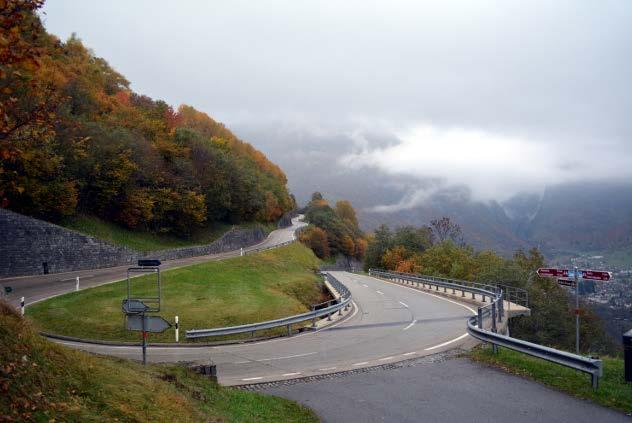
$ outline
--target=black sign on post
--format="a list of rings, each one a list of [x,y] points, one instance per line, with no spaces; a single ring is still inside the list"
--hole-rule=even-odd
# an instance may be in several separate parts
[[[133,315],[127,315],[127,329],[133,331],[143,331],[144,327],[144,331],[154,333],[161,333],[168,329],[172,326],[170,322],[159,316]]]
[[[156,267],[161,265],[161,261],[157,259],[142,259],[138,260],[138,266],[143,267]]]

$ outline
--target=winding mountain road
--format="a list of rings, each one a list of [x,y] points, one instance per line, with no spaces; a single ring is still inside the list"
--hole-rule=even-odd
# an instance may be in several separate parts
[[[147,356],[149,362],[206,362],[211,361],[217,365],[220,382],[225,385],[237,385],[266,382],[332,373],[391,363],[443,351],[469,341],[465,331],[466,318],[475,313],[471,307],[449,299],[370,277],[343,272],[330,272],[351,290],[354,301],[354,308],[347,318],[319,331],[305,332],[295,336],[243,344],[207,347],[150,347]],[[141,359],[141,348],[133,346],[110,346],[64,342],[63,344],[91,352],[132,359]]]
[[[12,287],[14,291],[5,298],[14,305],[19,305],[20,297],[24,296],[27,305],[55,296],[74,291],[77,277],[79,277],[81,289],[102,285],[127,278],[128,265],[113,267],[51,274],[6,278],[0,279],[0,284]],[[307,224],[301,221],[302,215],[292,219],[292,226],[275,230],[261,243],[243,249],[246,252],[264,248],[274,247],[293,240],[297,230]],[[162,261],[161,270],[166,270],[216,260],[240,256],[240,250],[223,253],[172,260]]]

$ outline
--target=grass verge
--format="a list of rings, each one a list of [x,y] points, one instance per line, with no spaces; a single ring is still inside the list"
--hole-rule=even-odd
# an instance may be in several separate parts
[[[258,223],[249,223],[237,226],[230,225],[225,223],[217,222],[195,230],[189,238],[182,238],[169,235],[130,230],[94,216],[80,215],[64,223],[64,227],[116,245],[123,246],[139,251],[154,251],[173,248],[208,244],[216,240],[232,228],[247,228]],[[275,229],[274,225],[261,225],[268,231]]]
[[[323,301],[322,281],[314,272],[320,262],[311,250],[299,243],[295,243],[288,246],[246,256],[220,261],[214,261],[162,272],[162,302],[160,315],[173,322],[175,315],[179,316],[182,342],[186,329],[222,327],[270,320],[309,311],[309,305]],[[44,331],[75,337],[108,340],[137,341],[141,338],[138,332],[130,332],[125,330],[121,302],[127,295],[127,281],[114,283],[63,295],[27,307],[27,314]],[[132,279],[132,294],[142,296],[155,293],[155,275]],[[174,342],[173,329],[161,334],[150,334],[150,342]]]
[[[0,421],[53,421],[76,422],[107,421],[154,421],[267,422],[271,421],[314,422],[318,420],[311,411],[289,400],[221,387],[183,367],[155,365],[144,366],[128,361],[98,357],[63,347],[45,340],[37,335],[28,321],[22,318],[8,303],[0,301]]]
[[[617,409],[627,413],[632,413],[632,384],[625,383],[624,376],[624,360],[613,358],[603,358],[603,373],[598,390],[593,390],[590,381],[590,376],[584,373],[503,348],[499,348],[499,352],[496,356],[492,351],[491,346],[481,346],[474,349],[469,353],[469,357],[473,360],[498,367],[508,372],[535,380],[580,398],[588,399],[604,406]]]

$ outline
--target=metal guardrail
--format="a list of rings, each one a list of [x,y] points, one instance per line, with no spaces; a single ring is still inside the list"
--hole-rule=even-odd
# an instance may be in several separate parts
[[[244,255],[261,252],[264,251],[277,248],[291,244],[297,242],[297,240],[291,240],[285,242],[269,246],[264,247],[252,248],[253,249],[246,248],[245,247],[243,251]]]
[[[603,374],[602,360],[578,355],[507,336],[497,333],[497,322],[501,322],[504,315],[504,303],[505,295],[502,287],[448,279],[408,274],[399,272],[390,272],[379,269],[370,269],[368,274],[392,280],[399,280],[407,283],[428,285],[431,290],[433,286],[438,290],[442,286],[447,293],[447,289],[452,289],[453,295],[457,289],[464,297],[466,292],[471,293],[474,299],[476,294],[490,298],[490,304],[478,308],[477,315],[469,318],[467,322],[467,330],[470,335],[482,341],[492,344],[494,351],[500,346],[583,372],[591,375],[591,382],[594,389],[598,388],[599,379]],[[486,318],[491,318],[490,324],[486,323]],[[459,282],[466,282],[464,285]]]
[[[349,289],[328,273],[326,277],[329,283],[337,290],[340,295],[339,299],[333,300],[335,303],[324,308],[316,309],[316,306],[312,306],[312,311],[305,313],[274,320],[250,324],[220,328],[187,330],[185,336],[189,339],[247,333],[279,327],[286,326],[288,331],[288,335],[291,335],[291,325],[296,324],[310,320],[312,321],[312,327],[315,327],[315,322],[317,318],[326,316],[330,319],[335,312],[341,313],[343,308],[348,309],[352,298]]]
[[[497,292],[503,291],[503,300],[526,307],[528,307],[528,293],[525,289],[501,284],[489,283],[480,283],[469,281],[416,274],[405,273],[401,272],[387,271],[380,269],[369,269],[369,273],[374,272],[384,272],[405,277],[416,277],[420,280],[439,284],[439,286],[444,286],[451,287],[454,285],[457,290],[460,286],[477,288],[488,291]]]

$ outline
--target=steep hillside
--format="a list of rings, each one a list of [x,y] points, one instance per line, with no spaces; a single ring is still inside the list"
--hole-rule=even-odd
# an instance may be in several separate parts
[[[101,421],[189,421],[193,422],[208,421],[283,421],[306,422],[318,421],[312,412],[290,401],[221,387],[183,367],[154,365],[144,366],[132,362],[98,357],[66,348],[43,339],[34,331],[28,321],[24,319],[7,303],[0,301],[0,421],[53,421],[76,422]]]
[[[45,31],[36,12],[43,2],[37,0],[9,1],[0,18],[3,37],[0,46],[0,159],[0,205],[21,213],[56,222],[62,221],[78,214],[93,215],[133,230],[188,236],[198,228],[217,222],[237,223],[253,221],[272,222],[294,207],[294,201],[287,191],[285,173],[251,145],[239,139],[223,125],[190,106],[183,105],[176,109],[165,103],[134,92],[129,82],[102,58],[95,56],[75,35],[64,43]]]

